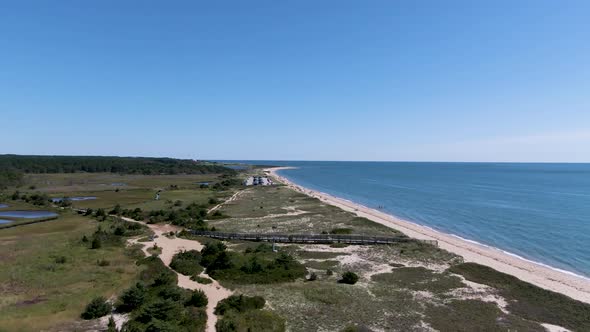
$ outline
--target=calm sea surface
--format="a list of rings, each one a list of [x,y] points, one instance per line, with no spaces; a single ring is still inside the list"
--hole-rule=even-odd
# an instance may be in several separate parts
[[[299,167],[295,169],[281,171],[280,174],[300,185],[372,207],[383,206],[383,210],[398,217],[473,241],[498,248],[521,257],[584,276],[590,277],[590,164],[500,163],[435,163],[401,162],[296,162],[274,161],[243,161],[247,163]]]

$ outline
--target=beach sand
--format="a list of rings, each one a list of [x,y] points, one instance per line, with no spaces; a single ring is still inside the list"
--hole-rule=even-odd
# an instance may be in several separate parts
[[[356,214],[381,224],[398,230],[413,238],[438,241],[439,247],[463,257],[466,262],[473,262],[490,267],[498,271],[512,275],[522,280],[546,289],[563,294],[580,301],[590,303],[590,280],[560,271],[514,256],[495,248],[475,243],[416,224],[359,204],[300,186],[277,174],[276,172],[283,169],[288,169],[292,167],[278,167],[266,169],[274,178],[293,189],[309,196],[317,198],[326,203]]]

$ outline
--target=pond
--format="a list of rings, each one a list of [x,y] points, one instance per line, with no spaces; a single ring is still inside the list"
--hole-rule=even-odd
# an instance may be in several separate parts
[[[7,206],[9,205],[5,204],[0,203],[0,208],[4,208],[9,207]]]
[[[77,201],[94,200],[98,198],[94,196],[81,196],[79,197],[67,197],[68,200],[73,201]],[[52,202],[60,202],[65,198],[51,198]]]
[[[12,211],[0,211],[0,217],[21,218],[28,218],[26,219],[38,218],[53,217],[58,216],[58,214],[50,211],[36,210],[16,210]]]
[[[14,221],[10,220],[0,219],[0,224],[10,223]]]

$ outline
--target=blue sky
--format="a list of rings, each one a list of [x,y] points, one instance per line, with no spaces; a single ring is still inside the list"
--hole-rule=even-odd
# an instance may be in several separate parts
[[[590,161],[590,2],[586,1],[110,1],[25,1],[0,2],[0,153],[163,156],[208,159],[500,161]]]

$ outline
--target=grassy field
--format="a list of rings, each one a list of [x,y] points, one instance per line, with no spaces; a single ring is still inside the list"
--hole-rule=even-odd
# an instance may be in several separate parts
[[[139,208],[146,210],[167,209],[173,202],[180,201],[185,204],[195,202],[199,204],[206,204],[210,198],[220,199],[228,196],[232,193],[211,189],[212,185],[222,180],[218,174],[191,175],[122,175],[107,173],[75,173],[71,174],[26,174],[25,179],[26,185],[17,189],[22,193],[42,192],[53,198],[93,196],[97,198],[92,200],[72,201],[72,208],[102,208],[107,209],[119,204],[124,208]],[[210,183],[209,188],[201,188],[202,183]],[[161,191],[159,200],[155,200],[157,191]],[[7,195],[12,192],[7,190]],[[10,201],[6,202],[12,205]]]
[[[36,331],[55,328],[66,329],[74,329],[80,327],[79,317],[85,305],[92,298],[99,295],[110,297],[127,287],[137,277],[138,268],[134,263],[134,258],[128,255],[123,247],[105,247],[93,250],[81,240],[84,235],[90,236],[96,230],[96,221],[70,213],[64,213],[58,220],[13,228],[0,231],[0,260],[2,264],[0,271],[0,331]],[[99,261],[109,261],[108,265],[99,266]]]
[[[70,174],[26,174],[25,179],[26,187],[34,186],[36,190],[49,193],[77,192],[84,191],[99,191],[121,189],[156,188],[164,189],[172,183],[184,188],[194,188],[199,186],[199,182],[209,182],[213,183],[218,181],[218,175],[214,174],[196,175],[123,175],[109,173],[74,173]]]

